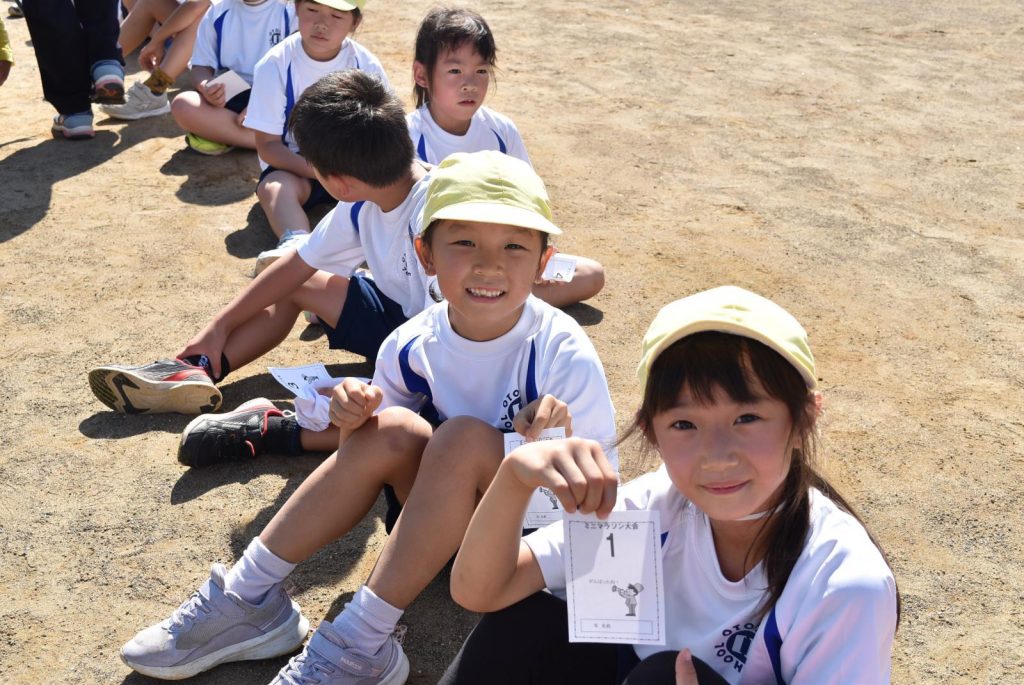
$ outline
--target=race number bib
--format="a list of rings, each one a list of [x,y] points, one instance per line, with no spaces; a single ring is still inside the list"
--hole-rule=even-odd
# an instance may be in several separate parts
[[[648,511],[614,511],[603,521],[595,515],[564,514],[565,551],[564,555],[570,642],[591,642],[665,645],[665,604],[660,539],[660,525],[655,513]]]

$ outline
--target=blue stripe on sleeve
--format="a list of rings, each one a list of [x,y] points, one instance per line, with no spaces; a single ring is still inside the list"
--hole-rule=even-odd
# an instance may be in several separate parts
[[[774,672],[777,685],[785,685],[782,675],[781,664],[781,655],[782,639],[778,629],[775,608],[769,613],[764,633],[764,638]]]
[[[526,403],[528,404],[538,398],[538,391],[536,381],[536,341],[532,340],[527,372],[526,387],[525,391],[526,395]]]

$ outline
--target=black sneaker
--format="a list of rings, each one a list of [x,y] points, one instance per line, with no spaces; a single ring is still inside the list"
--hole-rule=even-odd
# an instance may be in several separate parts
[[[97,398],[114,411],[128,414],[172,412],[184,414],[200,414],[214,411],[220,406],[222,399],[221,393],[202,367],[192,365],[178,359],[157,361],[146,365],[131,367],[113,365],[98,367],[90,371],[88,376],[90,387]]]
[[[197,417],[186,426],[181,437],[178,453],[178,461],[185,465],[198,468],[224,461],[250,459],[254,458],[263,452],[269,417],[285,415],[266,398],[257,398],[244,403],[234,410],[223,414],[209,414]]]

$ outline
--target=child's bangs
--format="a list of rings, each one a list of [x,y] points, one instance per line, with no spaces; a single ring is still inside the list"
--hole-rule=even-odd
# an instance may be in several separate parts
[[[466,45],[471,45],[484,61],[494,67],[496,60],[496,44],[488,26],[474,16],[464,15],[457,21],[443,28],[437,37],[437,55],[441,56],[448,51],[454,51]]]
[[[734,402],[747,403],[755,400],[760,396],[755,390],[757,381],[768,396],[786,403],[793,417],[798,417],[809,396],[806,385],[797,370],[779,354],[765,345],[751,338],[718,332],[702,332],[681,339],[662,352],[655,361],[650,373],[644,400],[645,414],[652,416],[675,405],[681,388],[686,387],[696,402],[707,406],[713,402],[716,388],[721,388]]]

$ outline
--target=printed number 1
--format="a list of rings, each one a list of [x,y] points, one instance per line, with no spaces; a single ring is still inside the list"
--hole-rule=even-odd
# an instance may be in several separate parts
[[[610,549],[611,557],[615,557],[614,540],[614,534],[610,533],[606,540],[608,540],[610,544]]]

